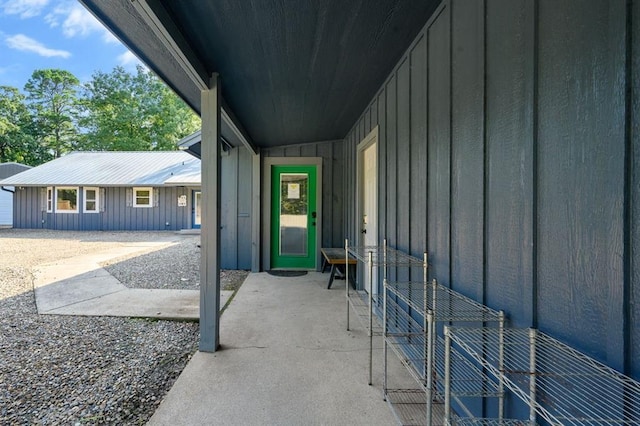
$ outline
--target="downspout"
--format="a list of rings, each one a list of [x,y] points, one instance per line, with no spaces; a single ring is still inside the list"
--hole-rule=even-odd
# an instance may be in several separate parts
[[[0,186],[0,189],[7,192],[14,194],[15,194],[15,190],[10,190],[3,186]]]

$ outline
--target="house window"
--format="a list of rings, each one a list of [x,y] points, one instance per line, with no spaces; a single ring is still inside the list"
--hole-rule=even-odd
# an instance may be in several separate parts
[[[49,213],[53,212],[53,188],[51,187],[47,187],[46,190],[46,211]]]
[[[84,213],[99,213],[99,188],[86,187],[84,190]]]
[[[56,196],[56,212],[63,213],[78,213],[78,187],[57,187],[55,192]]]
[[[145,187],[143,188],[133,188],[133,207],[153,207],[153,189],[150,187]]]

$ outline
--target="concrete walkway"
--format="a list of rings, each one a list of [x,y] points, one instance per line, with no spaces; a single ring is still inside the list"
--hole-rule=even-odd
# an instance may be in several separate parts
[[[140,317],[181,320],[199,320],[199,290],[132,289],[125,286],[99,265],[111,259],[138,253],[142,254],[165,248],[175,244],[175,240],[131,243],[124,247],[120,247],[94,254],[79,256],[38,266],[34,273],[34,289],[38,314],[92,316],[111,316]],[[233,292],[224,290],[221,294],[222,307]]]
[[[382,397],[381,337],[375,337],[373,386],[368,386],[368,339],[365,331],[357,322],[352,325],[352,331],[346,331],[344,285],[326,289],[328,275],[313,272],[305,276],[293,278],[274,277],[264,273],[250,274],[221,317],[221,349],[215,353],[196,352],[150,421],[149,425],[389,425],[398,423]],[[389,354],[391,386],[397,388],[416,388],[415,383],[394,356]]]
[[[368,386],[368,338],[365,329],[355,321],[350,331],[346,331],[344,286],[338,285],[326,290],[328,275],[314,272],[302,277],[276,277],[263,273],[249,275],[221,317],[221,349],[215,353],[196,352],[150,420],[148,425],[386,425],[398,423],[382,396],[382,340],[375,336],[373,386]],[[93,255],[81,256],[38,267],[35,276],[36,303],[40,314],[144,317],[168,319],[199,319],[199,291],[129,289],[98,265],[102,262],[128,254],[143,253],[167,247],[169,242],[138,243]],[[391,389],[414,389],[417,385],[391,353],[388,369]],[[221,292],[223,306],[233,292]]]

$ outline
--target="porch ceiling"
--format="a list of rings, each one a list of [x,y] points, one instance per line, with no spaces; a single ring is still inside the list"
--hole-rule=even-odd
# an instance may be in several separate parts
[[[221,75],[223,99],[256,145],[266,147],[343,138],[441,0],[204,0],[198,1],[146,0],[148,6],[203,80],[216,71]],[[141,0],[80,0],[91,11],[196,111],[200,112],[200,89],[161,42],[146,20],[142,19],[133,3]],[[226,136],[231,142],[235,141],[232,134]]]

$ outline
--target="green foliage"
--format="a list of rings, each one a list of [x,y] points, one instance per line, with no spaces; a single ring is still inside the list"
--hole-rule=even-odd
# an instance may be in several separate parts
[[[308,210],[308,178],[306,175],[292,174],[290,175],[282,175],[282,180],[280,189],[281,195],[281,214],[286,215],[306,215]],[[296,198],[290,198],[289,188],[294,190]],[[297,191],[293,188],[291,188],[291,185],[297,185]]]
[[[82,104],[86,112],[79,122],[86,131],[81,140],[81,148],[87,150],[139,151],[144,150],[170,150],[177,149],[176,142],[181,138],[197,130],[200,126],[200,120],[169,88],[151,73],[138,66],[136,75],[130,74],[120,67],[116,67],[110,73],[96,72],[89,83],[85,84]]]
[[[32,128],[31,121],[31,117],[25,103],[25,97],[21,94],[17,88],[6,86],[0,86],[0,162],[17,162],[30,165],[38,165],[51,159],[51,156],[43,146],[39,144],[35,136],[29,132]]]
[[[32,115],[32,127],[30,133],[39,140],[41,144],[51,152],[55,158],[71,150],[77,140],[78,132],[75,119],[78,114],[77,107],[78,103],[77,92],[80,84],[78,79],[68,71],[56,69],[35,70],[25,86],[27,94],[28,108]]]
[[[140,66],[134,75],[117,66],[110,72],[96,72],[88,83],[81,86],[77,78],[67,71],[54,69],[35,70],[24,88],[24,95],[15,87],[0,86],[0,162],[15,161],[35,166],[73,150],[114,151],[169,150],[177,149],[176,142],[200,128],[200,119],[184,102],[153,74]]]

